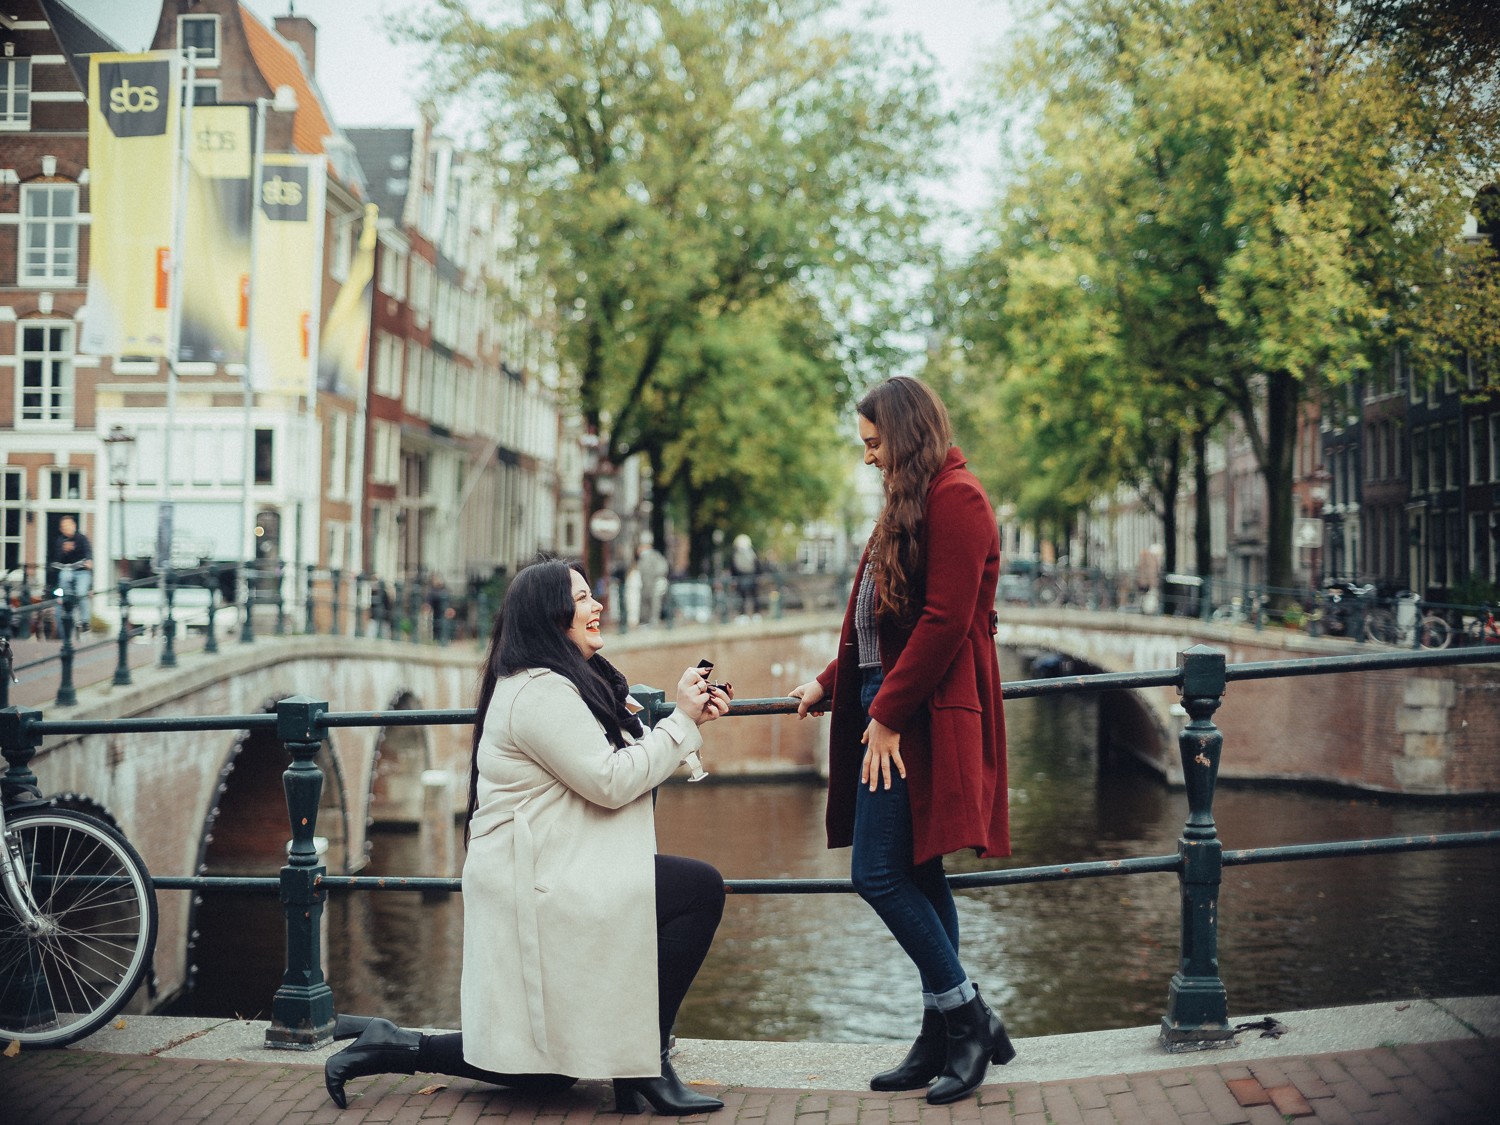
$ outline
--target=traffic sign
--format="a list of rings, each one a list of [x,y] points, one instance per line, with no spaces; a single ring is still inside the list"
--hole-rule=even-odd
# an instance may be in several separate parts
[[[609,542],[613,540],[619,535],[622,525],[620,516],[611,509],[605,508],[595,511],[590,517],[588,527],[589,532],[592,537],[602,542]]]

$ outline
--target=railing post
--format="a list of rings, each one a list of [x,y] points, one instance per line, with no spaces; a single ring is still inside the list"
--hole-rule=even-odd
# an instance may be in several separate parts
[[[1217,946],[1218,896],[1222,870],[1222,849],[1211,812],[1223,738],[1211,717],[1221,703],[1226,683],[1224,654],[1200,644],[1178,655],[1183,680],[1179,690],[1190,720],[1179,736],[1179,748],[1190,811],[1180,840],[1181,945],[1179,970],[1171,979],[1167,1012],[1162,1021],[1160,1039],[1167,1052],[1179,1052],[1234,1046],[1234,1032],[1227,1019],[1227,993],[1218,971]]]
[[[321,717],[328,711],[328,703],[300,695],[277,701],[277,733],[292,758],[283,778],[291,830],[287,865],[281,869],[281,899],[285,910],[287,942],[286,965],[283,981],[272,1000],[271,1021],[265,1040],[267,1048],[310,1050],[330,1041],[334,1014],[332,993],[324,978],[321,965],[321,921],[326,893],[320,882],[327,869],[320,864],[315,837],[317,816],[324,776],[314,760],[322,744]]]
[[[240,643],[253,643],[255,639],[253,620],[253,608],[256,596],[257,571],[252,562],[236,569],[243,577],[244,586],[243,617],[240,633]]]
[[[10,603],[10,589],[7,583],[0,591],[0,708],[8,707],[12,670],[13,654],[9,643],[13,635],[14,619]]]
[[[168,668],[177,666],[175,647],[176,621],[174,614],[175,585],[173,579],[173,572],[169,569],[163,574],[163,587],[165,599],[165,615],[162,625],[164,644],[159,663],[161,667]]]
[[[207,632],[203,651],[207,654],[216,654],[219,650],[216,635],[216,614],[221,572],[219,566],[210,566],[208,573],[208,588],[209,598],[207,616]]]
[[[316,627],[314,593],[315,565],[310,563],[306,567],[305,627],[304,632],[308,634],[316,634]]]
[[[354,615],[352,635],[356,637],[362,637],[365,633],[363,620],[364,612],[364,599],[366,588],[368,584],[368,576],[361,572],[356,575],[354,581],[353,604]]]
[[[132,682],[129,664],[129,646],[132,630],[129,614],[128,596],[129,592],[129,581],[122,578],[119,589],[120,603],[120,625],[119,629],[117,663],[112,682],[115,686],[129,686]]]
[[[341,611],[340,590],[342,582],[342,570],[334,567],[330,572],[331,596],[331,615],[330,634],[336,636],[340,635],[341,617]]]
[[[0,798],[7,803],[23,797],[36,798],[39,794],[37,778],[30,769],[30,763],[41,744],[41,737],[33,727],[43,719],[41,710],[15,707],[0,708],[0,753],[9,765],[0,779]]]
[[[57,598],[60,614],[61,646],[59,655],[60,681],[55,701],[60,706],[72,706],[78,701],[73,681],[74,647],[73,643],[74,615],[77,600],[75,594],[67,593]]]

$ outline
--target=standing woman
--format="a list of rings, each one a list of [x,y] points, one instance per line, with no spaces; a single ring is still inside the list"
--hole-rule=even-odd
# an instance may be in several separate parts
[[[793,689],[800,717],[831,696],[829,783],[826,820],[829,847],[852,846],[851,874],[856,890],[874,908],[920,973],[923,1009],[922,1029],[902,1064],[871,1079],[874,1090],[928,1089],[927,1102],[944,1105],[964,1098],[980,1086],[990,1062],[1008,1063],[1015,1055],[1002,1021],[984,1002],[959,960],[958,918],[941,857],[968,847],[984,858],[1010,855],[1004,725],[993,610],[1000,563],[998,531],[991,503],[952,441],[948,414],[937,394],[916,379],[897,376],[873,388],[856,407],[865,463],[882,470],[885,502],[860,563],[842,626],[838,655],[816,679]]]
[[[380,1073],[437,1072],[533,1090],[561,1089],[577,1078],[613,1078],[618,1113],[639,1113],[644,1099],[660,1114],[687,1115],[721,1109],[723,1102],[690,1091],[676,1076],[666,1054],[672,1023],[714,936],[724,905],[723,879],[713,867],[695,860],[656,854],[652,792],[703,744],[699,726],[729,711],[729,697],[697,669],[686,669],[677,685],[676,710],[648,732],[630,710],[626,681],[602,656],[601,611],[581,567],[550,558],[521,569],[510,586],[485,660],[473,743],[466,858],[462,878],[465,911],[461,997],[462,1032],[423,1036],[380,1019],[340,1016],[335,1036],[360,1038],[326,1062],[325,1077],[330,1096],[343,1109],[346,1079]]]

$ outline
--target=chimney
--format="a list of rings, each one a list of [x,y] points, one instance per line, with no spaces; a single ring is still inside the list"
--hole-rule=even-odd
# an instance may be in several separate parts
[[[274,26],[277,33],[288,41],[298,46],[304,55],[308,76],[315,76],[315,67],[317,26],[307,17],[290,14],[275,17]]]

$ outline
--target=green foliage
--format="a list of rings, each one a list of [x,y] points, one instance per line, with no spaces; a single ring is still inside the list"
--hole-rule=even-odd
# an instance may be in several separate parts
[[[773,457],[821,441],[821,416],[766,414],[756,399],[768,360],[791,367],[784,379],[819,404],[845,401],[849,383],[878,363],[901,319],[898,280],[923,254],[920,178],[933,170],[932,147],[944,127],[928,67],[894,65],[888,46],[859,31],[834,31],[824,19],[833,0],[516,0],[512,17],[491,24],[470,12],[463,0],[440,0],[408,30],[431,45],[443,87],[480,113],[496,179],[516,202],[529,246],[555,293],[561,354],[575,383],[579,408],[611,463],[640,452],[688,491],[673,498],[678,505],[705,502],[707,448],[670,431],[718,412],[724,385],[704,372],[737,371],[731,397],[746,400],[745,424],[775,418],[781,430],[738,446],[773,459],[770,464],[727,463],[726,473],[744,481],[763,471],[802,481],[808,473],[805,456],[778,465]],[[791,310],[805,331],[780,334],[771,348],[764,329]],[[824,481],[787,501],[811,500],[827,488]],[[675,472],[679,459],[692,462],[694,472]]]
[[[1495,180],[1500,149],[1500,105],[1491,67],[1500,44],[1480,36],[1458,45],[1441,40],[1459,0],[1282,3],[1278,0],[1070,0],[1048,6],[1039,32],[1015,47],[1005,89],[1037,123],[1035,142],[1010,154],[1011,175],[990,232],[991,243],[957,280],[951,324],[965,346],[964,367],[988,372],[1007,441],[1025,469],[1013,498],[1025,512],[1078,504],[1125,484],[1155,498],[1165,519],[1172,505],[1182,440],[1235,410],[1256,454],[1269,491],[1268,581],[1289,586],[1292,462],[1299,406],[1350,382],[1398,345],[1432,376],[1455,354],[1500,345],[1500,285],[1490,245],[1459,239],[1475,190]]]

